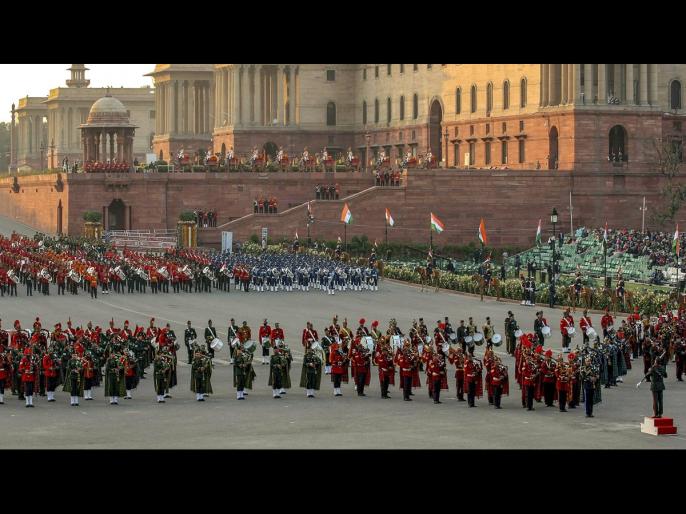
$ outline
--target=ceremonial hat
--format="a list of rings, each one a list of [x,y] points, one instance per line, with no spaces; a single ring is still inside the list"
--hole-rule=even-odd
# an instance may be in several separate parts
[[[545,357],[552,357],[553,353],[551,349],[547,349],[549,350],[545,351]],[[538,347],[542,349],[542,346],[540,346]],[[538,348],[537,349],[538,351]]]
[[[15,328],[17,325],[20,325],[20,321],[19,320],[15,320],[14,324]]]
[[[23,354],[26,355],[31,355],[32,353],[32,348],[31,346],[27,346],[24,350]]]
[[[543,352],[543,346],[539,344],[534,351],[538,354],[544,353]]]
[[[129,321],[127,320],[123,323],[126,325],[130,324],[129,323]]]
[[[445,329],[446,325],[445,323],[440,323],[439,326],[440,329],[443,330]]]
[[[364,325],[366,321],[364,318],[362,318],[359,320],[359,324],[361,325]]]
[[[568,354],[568,360],[571,360],[569,361],[576,359],[576,355],[575,353],[572,353]]]
[[[374,327],[379,325],[379,322],[376,320],[372,322],[372,326]]]
[[[57,329],[61,330],[62,326],[61,323],[58,323],[54,325],[54,328]]]

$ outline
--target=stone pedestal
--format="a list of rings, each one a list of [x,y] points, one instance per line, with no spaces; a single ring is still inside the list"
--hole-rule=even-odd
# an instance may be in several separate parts
[[[91,239],[98,240],[102,238],[102,223],[98,222],[85,222],[84,227],[84,237]]]
[[[192,248],[197,247],[197,226],[195,222],[191,221],[179,221],[177,225],[179,233],[179,247],[184,248]]]

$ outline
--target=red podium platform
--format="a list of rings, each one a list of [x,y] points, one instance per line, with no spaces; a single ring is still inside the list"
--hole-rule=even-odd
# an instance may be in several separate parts
[[[664,417],[658,418],[645,417],[643,423],[641,423],[641,432],[656,435],[675,435],[677,432],[677,427],[673,423],[673,419]]]

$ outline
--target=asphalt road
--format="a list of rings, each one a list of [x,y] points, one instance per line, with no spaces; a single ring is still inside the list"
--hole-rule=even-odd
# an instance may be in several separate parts
[[[379,292],[345,292],[330,296],[320,292],[179,294],[101,295],[94,301],[82,293],[75,297],[52,294],[0,298],[0,316],[6,329],[18,318],[28,327],[37,315],[46,327],[71,318],[77,325],[91,321],[104,327],[112,316],[120,327],[124,320],[148,326],[149,318],[155,316],[158,326],[169,321],[181,340],[185,322],[190,319],[199,332],[211,318],[225,342],[228,319],[247,320],[255,335],[263,317],[281,324],[296,359],[290,376],[294,386],[283,400],[273,399],[267,383],[268,369],[255,357],[257,380],[246,401],[236,401],[226,347],[218,354],[212,379],[215,393],[204,402],[196,402],[189,388],[189,367],[183,363],[179,370],[179,384],[166,404],[156,404],[152,379],[143,380],[131,400],[121,400],[119,406],[110,406],[101,389],[95,389],[95,400],[70,408],[67,393],[58,392],[55,404],[36,397],[36,409],[28,409],[9,393],[0,409],[0,448],[342,448],[686,448],[686,437],[680,435],[660,438],[640,433],[639,424],[651,411],[651,397],[648,386],[634,387],[641,377],[642,363],[637,361],[622,386],[603,391],[603,402],[595,407],[596,418],[586,419],[582,407],[565,413],[537,404],[534,413],[521,409],[519,388],[511,378],[511,395],[503,399],[503,410],[495,411],[483,397],[473,410],[455,400],[455,380],[449,380],[450,391],[442,393],[443,404],[434,406],[424,387],[415,391],[414,402],[403,402],[398,388],[391,388],[392,400],[381,400],[375,367],[367,397],[356,397],[352,384],[343,385],[343,397],[334,398],[328,375],[324,377],[316,399],[308,399],[298,386],[302,354],[299,335],[309,319],[321,333],[335,315],[348,319],[353,330],[360,317],[379,320],[383,331],[394,316],[405,333],[413,319],[423,317],[430,329],[447,314],[454,326],[471,315],[480,327],[489,315],[500,334],[507,311],[512,309],[523,330],[532,332],[535,308],[444,292],[420,292],[418,288],[384,280]],[[678,427],[686,420],[686,386],[674,378],[674,365],[669,364],[664,415],[673,416]],[[558,351],[562,343],[558,328],[561,310],[543,309],[553,331],[551,346]],[[513,376],[513,358],[503,357]],[[600,315],[594,314],[594,325],[599,325]]]

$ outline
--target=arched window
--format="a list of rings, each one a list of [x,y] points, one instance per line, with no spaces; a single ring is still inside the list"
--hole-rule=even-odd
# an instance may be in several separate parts
[[[392,101],[390,97],[388,97],[387,100],[387,123],[390,123],[392,118]]]
[[[471,110],[470,108],[471,113],[475,113],[477,109],[477,88],[474,84],[471,88]]]
[[[375,99],[374,110],[374,123],[379,123],[379,103],[378,99]]]
[[[417,119],[418,117],[418,95],[415,93],[413,96],[413,119]]]
[[[681,96],[681,83],[677,80],[673,80],[670,85],[670,109],[682,109]]]
[[[487,100],[486,110],[489,114],[492,110],[493,106],[493,87],[492,83],[489,82],[487,86],[487,97],[486,102]]]
[[[364,100],[362,106],[362,116],[363,124],[366,125],[367,123],[367,104],[366,100]]]
[[[527,103],[527,82],[526,78],[522,78],[520,82],[520,107],[522,108],[526,107]]]
[[[609,149],[608,160],[615,162],[628,162],[628,157],[627,153],[628,145],[628,136],[625,128],[620,125],[615,125],[610,129],[609,136]]]
[[[510,101],[510,86],[509,81],[505,80],[503,84],[503,110],[505,110],[509,109]]]
[[[327,126],[335,126],[336,124],[336,104],[333,102],[328,102],[327,107]]]
[[[400,96],[399,107],[399,118],[400,120],[404,120],[405,108],[405,98],[404,96]]]
[[[458,87],[456,90],[456,95],[455,106],[456,114],[460,114],[461,112],[461,88]]]

